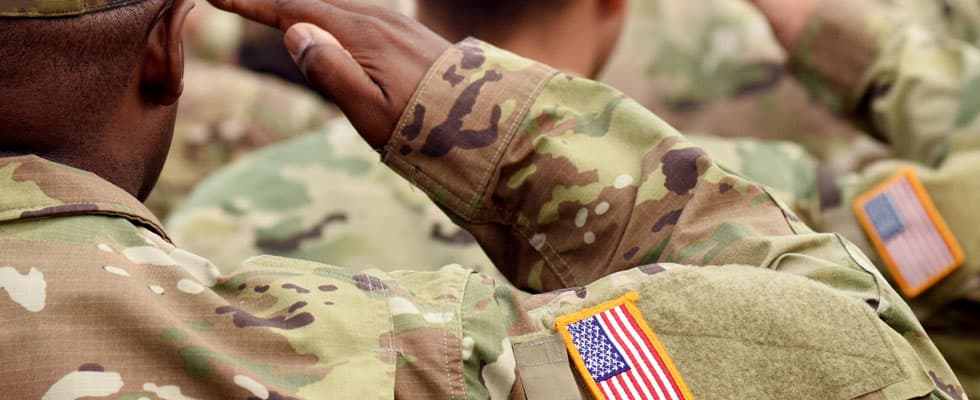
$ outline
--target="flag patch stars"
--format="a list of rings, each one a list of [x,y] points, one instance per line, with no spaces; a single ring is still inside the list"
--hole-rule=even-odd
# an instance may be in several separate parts
[[[913,170],[908,169],[901,171],[889,180],[860,197],[854,204],[854,210],[863,228],[902,291],[908,298],[913,298],[935,285],[961,265],[964,259],[964,253]]]
[[[595,398],[613,400],[630,399],[681,400],[694,400],[663,346],[655,336],[635,305],[638,294],[634,292],[618,299],[571,315],[559,317],[556,322],[556,327],[563,337],[567,348],[582,378]]]

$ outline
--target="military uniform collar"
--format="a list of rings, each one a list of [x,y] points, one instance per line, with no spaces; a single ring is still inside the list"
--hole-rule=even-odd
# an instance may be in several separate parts
[[[34,155],[0,158],[0,219],[0,223],[38,218],[77,215],[105,215],[125,218],[154,232],[166,240],[170,240],[158,219],[139,201],[127,192],[94,174],[44,159]]]

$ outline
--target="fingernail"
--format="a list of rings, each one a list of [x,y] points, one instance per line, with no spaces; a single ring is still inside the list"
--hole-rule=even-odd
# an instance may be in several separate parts
[[[299,58],[312,43],[313,41],[313,35],[309,28],[301,24],[297,24],[288,29],[284,37],[284,41],[287,49],[294,61],[298,62]]]

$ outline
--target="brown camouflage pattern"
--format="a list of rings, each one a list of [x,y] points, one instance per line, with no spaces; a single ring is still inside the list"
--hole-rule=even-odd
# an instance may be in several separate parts
[[[0,18],[8,17],[19,18],[42,18],[75,16],[102,11],[138,3],[145,0],[0,0]]]
[[[242,156],[270,144],[294,137],[321,126],[339,113],[335,108],[304,88],[234,67],[209,63],[192,59],[187,62],[185,88],[175,124],[174,137],[167,160],[156,187],[147,200],[148,207],[161,218],[166,218],[197,184],[213,172]]]
[[[81,184],[106,195],[93,201],[123,207],[125,194],[93,176],[31,156],[0,159],[1,188],[0,226],[0,332],[1,392],[17,398],[329,398],[525,398],[511,345],[554,333],[554,318],[617,297],[629,290],[641,292],[640,309],[663,340],[695,396],[702,398],[955,398],[960,386],[906,305],[859,251],[837,235],[813,233],[774,200],[764,188],[724,172],[712,159],[647,110],[610,88],[555,72],[472,39],[453,48],[435,65],[409,105],[388,149],[387,161],[467,225],[504,273],[524,286],[563,290],[562,279],[593,280],[583,288],[530,296],[498,288],[494,281],[455,266],[429,273],[356,271],[287,259],[262,257],[249,260],[236,272],[223,276],[212,263],[169,244],[156,229],[141,227],[145,210],[106,215],[86,203],[70,202]],[[475,172],[489,175],[486,183],[457,179]],[[646,265],[646,260],[682,262],[689,265]]]

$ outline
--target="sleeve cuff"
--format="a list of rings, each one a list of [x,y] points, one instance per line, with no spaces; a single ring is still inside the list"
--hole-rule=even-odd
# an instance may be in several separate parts
[[[804,31],[792,52],[790,63],[798,78],[810,91],[813,95],[836,111],[847,111],[853,109],[861,99],[867,89],[868,76],[882,46],[891,31],[889,15],[882,8],[864,0],[823,0],[809,20]]]
[[[467,39],[446,51],[430,69],[410,101],[382,153],[382,160],[394,170],[425,192],[437,202],[467,222],[481,222],[501,219],[500,212],[494,210],[488,188],[493,188],[500,175],[498,165],[538,93],[556,71],[548,67],[512,54],[475,39]]]

